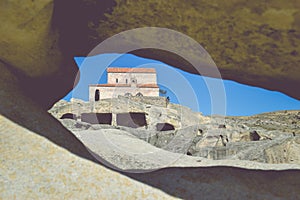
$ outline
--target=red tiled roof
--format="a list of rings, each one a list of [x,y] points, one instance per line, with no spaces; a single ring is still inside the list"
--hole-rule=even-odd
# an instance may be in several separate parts
[[[107,68],[107,73],[126,73],[130,72],[131,73],[154,73],[156,72],[155,68],[125,68],[109,67],[111,68]]]
[[[129,84],[93,84],[89,86],[104,87],[131,87],[131,85]],[[159,88],[157,84],[137,84],[137,87],[140,88]]]

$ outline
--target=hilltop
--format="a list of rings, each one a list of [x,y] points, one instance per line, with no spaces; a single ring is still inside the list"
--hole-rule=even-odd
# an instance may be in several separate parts
[[[102,100],[94,104],[75,99],[70,102],[62,100],[55,104],[49,112],[57,118],[63,125],[74,133],[91,151],[115,166],[125,169],[147,169],[158,168],[174,162],[178,165],[188,166],[199,165],[197,161],[201,160],[201,166],[214,160],[221,164],[230,163],[234,165],[240,162],[256,161],[250,165],[256,166],[260,163],[275,164],[287,164],[288,168],[300,165],[300,111],[284,111],[268,113],[245,117],[238,117],[204,116],[200,113],[194,112],[189,108],[179,105],[170,103],[166,105],[163,97],[153,98],[134,98],[118,97],[120,98]],[[135,127],[124,124],[119,125],[117,113],[124,115],[124,113],[132,113],[128,116],[132,122],[140,123],[139,119],[135,119],[134,113],[144,114],[146,123]],[[97,119],[101,123],[101,115],[97,117],[95,113],[115,113],[115,123],[98,124]],[[88,113],[97,120],[90,123],[81,117],[83,113]],[[76,117],[71,115],[72,111],[76,113]],[[148,152],[159,152],[157,155]],[[65,114],[69,112],[69,118]]]

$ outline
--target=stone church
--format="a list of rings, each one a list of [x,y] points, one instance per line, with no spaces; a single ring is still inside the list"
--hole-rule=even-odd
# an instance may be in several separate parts
[[[157,76],[155,68],[119,68],[111,67],[107,69],[107,84],[97,84],[89,85],[89,101],[98,101],[102,99],[117,98],[119,95],[124,96],[144,96],[159,97],[159,88],[157,84]]]

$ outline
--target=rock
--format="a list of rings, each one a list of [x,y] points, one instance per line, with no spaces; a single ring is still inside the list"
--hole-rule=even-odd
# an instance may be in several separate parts
[[[213,161],[202,158],[200,163],[198,157],[186,156],[182,154],[176,154],[166,151],[167,157],[182,155],[179,160],[174,164],[175,168],[165,168],[154,172],[135,174],[122,172],[122,174],[112,171],[96,163],[97,161],[81,143],[56,120],[21,93],[9,93],[2,91],[0,112],[19,123],[14,122],[1,115],[0,122],[0,152],[2,152],[0,174],[3,178],[4,185],[0,191],[0,196],[5,199],[20,198],[50,198],[54,196],[60,198],[94,198],[111,197],[115,199],[120,197],[131,198],[168,199],[172,198],[195,199],[202,196],[208,199],[214,199],[220,196],[231,199],[238,198],[266,198],[275,199],[279,196],[288,199],[299,199],[298,182],[299,170],[287,170],[275,172],[271,170],[299,169],[299,165],[269,165],[238,160],[234,161]],[[185,131],[197,135],[199,125]],[[180,135],[176,141],[182,146],[183,139],[191,139]],[[281,181],[268,181],[270,176],[277,177]],[[209,126],[200,126],[206,135]],[[113,135],[110,136],[121,144],[126,144]],[[62,121],[78,123],[76,120],[64,119]],[[219,193],[207,193],[207,191],[215,190]],[[253,180],[250,187],[246,180]],[[136,148],[144,145],[128,145]],[[120,156],[112,160],[123,160]],[[153,151],[153,147],[149,145],[149,150]],[[107,152],[114,153],[111,148]],[[97,148],[106,146],[95,145]],[[218,153],[213,155],[218,159]],[[259,148],[255,147],[248,152]],[[147,163],[152,161],[146,158]],[[265,141],[257,141],[258,144]],[[13,86],[8,84],[8,88]],[[142,164],[137,166],[146,166]],[[224,167],[215,167],[219,165]]]
[[[146,198],[151,199],[169,199],[173,198],[196,199],[200,196],[204,199],[216,199],[221,197],[227,199],[244,199],[248,198],[257,199],[299,199],[299,170],[296,165],[265,165],[257,163],[237,161],[234,167],[225,167],[224,161],[211,163],[207,162],[203,159],[201,163],[202,167],[189,168],[185,167],[167,168],[154,172],[137,174],[116,172],[100,165],[81,142],[45,111],[55,102],[71,90],[74,85],[77,67],[73,59],[75,55],[86,55],[87,50],[90,43],[82,38],[89,38],[86,29],[80,29],[87,24],[83,15],[91,13],[82,6],[87,1],[54,1],[55,12],[52,17],[53,4],[51,0],[21,1],[12,0],[1,2],[0,11],[0,17],[2,24],[0,30],[1,59],[0,66],[1,103],[0,110],[0,150],[1,154],[0,167],[1,182],[0,195],[1,199],[50,199],[54,197],[60,199],[69,198],[116,199],[120,197],[138,199]],[[256,62],[259,70],[243,71],[251,68],[229,62],[238,67],[244,67],[238,70],[226,67],[225,77],[265,87],[279,90],[299,98],[297,87],[298,83],[298,67],[292,62],[287,62],[296,68],[281,71],[285,74],[278,76],[269,71],[271,65],[262,66],[260,62]],[[105,15],[108,21],[103,20],[101,25],[104,34],[105,24],[111,29],[111,22],[118,22],[122,25],[121,19],[127,20],[128,18],[119,16],[115,7],[113,15],[119,17],[115,20],[109,15]],[[169,55],[159,53],[160,60],[175,63],[177,67],[184,66],[182,61],[177,59],[170,59]],[[109,7],[99,6],[103,9],[100,13],[110,14],[106,8],[113,7],[114,2],[108,1]],[[129,4],[120,2],[119,6],[130,10]],[[143,10],[133,2],[132,6],[139,9],[143,14],[150,9]],[[291,30],[286,33],[297,35],[297,30]],[[269,27],[261,26],[259,30],[266,31]],[[135,12],[124,12],[119,8],[120,13],[131,14]],[[200,159],[185,156],[182,161],[186,159]],[[218,29],[226,36],[223,27]],[[285,58],[289,61],[291,57],[278,57],[278,59]],[[297,29],[297,24],[290,24],[293,28]],[[176,4],[166,2],[168,7]],[[278,24],[285,25],[279,20],[275,20]],[[280,128],[280,123],[272,126]],[[284,46],[277,49],[289,49]],[[268,38],[273,37],[267,35],[263,38]],[[294,9],[295,5],[288,5]],[[265,23],[265,19],[258,22]],[[218,167],[214,165],[223,165],[223,167]],[[274,169],[264,171],[260,169]],[[202,4],[199,8],[205,8]],[[297,13],[292,17],[298,17]],[[296,134],[298,129],[294,127]],[[288,55],[283,52],[282,56]],[[244,9],[235,9],[240,11]],[[240,59],[240,50],[238,54]]]
[[[77,121],[70,119],[61,119],[60,122],[67,128],[72,131],[75,130],[86,130],[90,128],[91,126],[92,125],[84,122]]]
[[[115,34],[138,27],[167,27],[188,35],[206,48],[214,59],[218,66],[223,78],[232,80],[246,84],[283,92],[295,98],[300,98],[300,93],[295,85],[299,85],[300,70],[293,63],[298,63],[295,51],[300,52],[299,46],[300,42],[298,35],[300,30],[299,25],[294,22],[299,21],[299,5],[294,2],[288,4],[271,2],[265,7],[262,2],[257,1],[250,3],[244,0],[240,1],[241,5],[233,1],[220,5],[216,9],[213,2],[200,3],[194,0],[187,3],[180,1],[167,1],[161,3],[157,0],[155,4],[139,1],[135,1],[129,4],[118,3],[112,7],[114,12],[106,13],[107,19],[101,20],[96,31],[98,31],[98,43]],[[155,59],[189,72],[193,73],[197,73],[194,67],[183,59],[178,56],[170,54],[166,52],[148,49],[134,51],[134,54],[143,57]],[[155,40],[148,36],[144,41],[145,33],[138,38],[140,47],[148,44],[159,46],[161,40]],[[170,47],[176,46],[180,40],[174,36],[174,38],[165,36]],[[194,57],[197,57],[190,51],[189,44],[181,45],[181,52],[187,52]],[[284,24],[279,21],[269,21],[270,17],[273,19],[282,17],[281,13],[285,13]],[[182,21],[181,18],[194,18],[191,22]],[[243,45],[245,40],[251,38],[250,45]],[[200,32],[197,30],[201,27],[206,27],[206,31]],[[224,32],[224,20],[229,21]],[[228,49],[223,51],[220,42]],[[280,66],[281,72],[278,72],[275,66]],[[266,55],[258,52],[273,52]],[[111,28],[117,21],[119,26]],[[211,21],[214,21],[214,27],[210,26]],[[278,41],[283,40],[290,41],[285,43]],[[295,13],[288,11],[295,8]],[[276,13],[272,12],[274,9],[279,11]],[[185,14],[187,10],[194,10]],[[211,16],[211,12],[217,13]],[[234,42],[231,41],[234,34]],[[142,21],[136,19],[138,18],[143,19]],[[259,12],[255,9],[259,7]],[[283,68],[288,69],[284,72]],[[197,24],[195,30],[195,21]]]
[[[197,199],[200,195],[207,199],[216,199],[221,195],[225,198],[235,199],[236,198],[262,198],[275,199],[279,196],[288,199],[299,199],[298,186],[298,182],[299,170],[271,171],[253,170],[258,167],[265,168],[270,168],[270,166],[260,165],[253,166],[249,163],[244,163],[240,162],[238,166],[252,166],[252,170],[225,166],[221,167],[215,166],[205,160],[198,162],[198,158],[193,159],[190,155],[182,157],[181,162],[186,163],[191,163],[191,159],[195,161],[193,165],[210,166],[212,167],[183,168],[185,167],[167,168],[152,172],[136,174],[125,173],[124,175],[106,168],[93,162],[83,159],[56,145],[43,137],[41,137],[29,130],[24,128],[1,116],[0,115],[1,161],[0,175],[3,182],[0,192],[0,197],[4,199],[21,198],[39,198],[43,199],[52,198],[110,198],[114,199],[123,198],[128,198],[139,199],[143,198],[154,199]],[[275,177],[281,181],[269,181],[268,177]],[[55,127],[56,124],[48,121],[49,127]],[[283,166],[277,165],[277,169],[283,169],[287,166]],[[252,180],[251,186],[244,180]],[[210,190],[215,190],[218,192],[210,193],[206,192]],[[234,163],[227,163],[232,166]],[[182,165],[179,163],[174,165]]]
[[[72,99],[69,103],[63,100],[55,104],[48,112],[52,114],[54,117],[59,118],[66,113],[75,113],[81,119],[79,120],[93,124],[99,124],[99,123],[124,126],[137,128],[145,126],[145,128],[152,130],[158,130],[157,125],[161,126],[166,125],[164,129],[173,130],[205,122],[209,119],[200,113],[194,112],[190,109],[186,107],[177,105],[170,103],[167,108],[159,104],[160,100],[164,101],[164,97],[153,98],[153,99],[145,97],[143,99],[136,102],[132,99],[125,98],[120,96],[120,97],[112,99],[107,99],[96,102],[91,106],[91,103],[76,99]],[[90,113],[91,108],[94,107],[94,111]],[[151,101],[154,104],[149,108]],[[110,115],[115,115],[116,120]],[[159,127],[160,130],[163,127]]]
[[[269,152],[269,149],[285,143],[289,140],[290,133],[273,130],[269,130],[270,125],[274,125],[283,131],[290,130],[286,127],[294,128],[290,124],[286,122],[293,118],[292,110],[280,113],[268,114],[261,117],[236,118],[227,118],[226,121],[227,124],[226,129],[219,128],[218,121],[212,118],[208,124],[201,124],[175,130],[162,132],[154,130],[150,127],[133,128],[121,126],[104,125],[96,124],[92,125],[77,121],[77,122],[66,120],[63,124],[72,131],[85,130],[117,129],[126,131],[140,139],[162,149],[177,153],[185,154],[188,152],[194,156],[199,156],[212,159],[226,159],[251,160],[259,162],[266,162],[277,163],[268,158],[264,152]],[[145,106],[150,104],[142,104],[141,101],[137,106],[143,111],[149,112]],[[156,113],[145,113],[148,118],[155,118]],[[119,107],[120,111],[123,109],[122,99],[120,99]],[[258,131],[244,132],[250,127]],[[281,159],[282,164],[285,162],[290,163],[290,161],[285,159]],[[180,110],[180,105],[173,105],[176,109]],[[105,100],[110,103],[119,99]],[[255,144],[249,143],[252,141],[262,141]],[[129,106],[134,110],[138,108],[133,105]],[[55,112],[60,112],[55,104]],[[82,102],[79,104],[84,107],[86,103]],[[72,102],[80,102],[73,98]],[[290,116],[289,118],[283,119],[284,116]],[[297,158],[293,163],[299,162]],[[48,112],[54,113],[52,109]],[[184,115],[189,115],[187,111]],[[281,119],[281,123],[276,121]],[[280,150],[275,152],[280,154]],[[63,105],[62,110],[66,109]],[[67,102],[62,103],[66,105]],[[145,110],[141,109],[143,106]],[[199,120],[202,119],[200,115]]]
[[[193,143],[194,138],[197,136],[197,127],[193,126],[192,126],[177,130],[173,138],[164,146],[162,148],[168,151],[174,152],[177,153],[181,153],[185,154],[191,146]]]
[[[300,154],[299,156],[300,148],[300,144],[294,139],[292,140],[288,140],[280,144],[275,146],[275,145],[269,148],[264,151],[266,155],[267,163],[277,163],[275,164],[282,163],[299,163],[300,161]]]
[[[19,80],[14,84],[18,84],[19,89],[45,109],[49,109],[52,105],[72,89],[78,68],[73,60],[73,56],[62,53],[59,43],[59,37],[57,29],[54,29],[55,23],[52,18],[54,5],[52,0],[36,0],[38,1],[24,0],[21,5],[17,0],[9,1],[4,0],[1,4],[0,11],[0,20],[4,23],[0,28],[0,55],[1,62],[6,64],[5,68],[11,72],[15,78],[10,80]],[[4,76],[0,77],[3,81]],[[2,83],[1,87],[5,86]]]
[[[33,1],[27,0],[20,5],[14,1],[7,1],[2,4],[0,12],[1,14],[0,18],[4,23],[1,30],[1,60],[10,65],[9,69],[13,69],[20,72],[14,74],[18,80],[22,80],[21,88],[38,103],[48,108],[56,101],[68,92],[74,85],[77,68],[73,58],[76,55],[86,55],[88,51],[101,41],[115,33],[119,33],[123,29],[128,31],[129,26],[123,26],[120,19],[127,21],[130,16],[122,16],[126,13],[136,13],[131,12],[109,13],[114,9],[121,8],[118,10],[133,10],[139,7],[146,8],[148,4],[133,3],[132,7],[128,7],[121,4],[116,4],[112,1],[91,6],[83,1],[77,1],[70,6],[65,2],[55,1],[55,5],[51,0],[43,1]],[[278,61],[285,60],[282,66],[289,67],[291,70],[282,70],[282,74],[278,75],[278,70],[270,72],[271,63],[266,63],[266,59],[258,59],[256,70],[247,71],[248,68],[241,68],[236,66],[245,66],[232,62],[228,62],[222,57],[228,54],[228,52],[221,56],[219,48],[212,48],[210,53],[215,54],[220,56],[214,56],[218,63],[227,62],[220,65],[223,78],[284,92],[299,99],[298,89],[294,87],[298,84],[299,71],[291,60],[294,59],[284,54],[275,54],[274,59],[267,59],[268,62],[278,58]],[[189,64],[177,57],[173,59],[169,59],[169,54],[163,53],[157,53],[147,50],[132,53],[158,59],[174,66],[191,72],[196,73]],[[87,41],[86,38],[94,38],[87,35],[92,32],[86,29],[89,20],[94,21],[93,14],[89,9],[95,11],[96,9],[97,16],[107,16],[106,20],[100,22],[101,30],[98,41]],[[268,17],[262,19],[260,15],[260,20],[255,20],[255,27],[249,26],[247,32],[260,35],[260,38],[266,38],[264,32],[257,32],[257,30],[268,30]],[[184,5],[196,9],[204,9],[205,12],[196,12],[195,20],[203,17],[211,18],[212,16],[203,14],[210,11],[211,5],[200,5],[196,6],[191,3]],[[287,41],[300,42],[295,36],[298,30],[297,25],[290,25],[297,29],[288,30],[282,35]],[[221,20],[224,16],[229,17],[236,14],[240,15],[241,13],[232,13],[230,8],[236,4],[229,4],[228,10],[220,8],[219,16]],[[257,46],[269,48],[269,41],[259,39],[255,36],[252,41]],[[280,43],[275,45],[280,46],[288,51],[292,51],[292,47],[291,43]],[[230,37],[232,32],[229,34],[224,33],[223,28],[220,27],[212,32]],[[176,9],[181,9],[181,2],[166,4]],[[175,23],[168,26],[170,28],[176,28],[180,31],[187,32],[178,28],[176,20],[167,20]],[[114,19],[120,23],[118,30],[112,29],[110,23],[114,24]],[[281,8],[283,12],[296,5],[282,5]],[[153,14],[149,15],[149,12],[140,12],[144,16],[152,16],[147,23],[152,23]],[[243,52],[251,51],[252,45],[243,48]],[[203,35],[205,39],[198,42],[202,43],[208,41],[211,43],[210,39]],[[191,32],[189,35],[195,39],[198,32]],[[174,13],[169,13],[169,16],[177,19]],[[155,8],[159,10],[165,8],[162,5]],[[242,37],[239,32],[235,32],[237,37]],[[72,22],[76,19],[78,23],[75,26]],[[66,13],[64,9],[68,9],[68,17],[66,17]],[[267,36],[273,43],[277,41]],[[247,22],[239,24],[243,26],[247,24]],[[10,53],[17,49],[18,53]],[[162,24],[167,21],[159,20]],[[56,10],[53,14],[53,6]],[[247,63],[253,63],[245,59]],[[211,45],[217,45],[220,43],[210,44]],[[43,89],[38,86],[44,85]],[[222,71],[224,65],[226,70]],[[276,6],[270,3],[271,7]],[[286,23],[279,23],[280,26]],[[244,45],[239,45],[240,49]],[[28,9],[33,12],[27,12]],[[263,46],[257,43],[263,43]],[[181,66],[190,66],[183,68]],[[290,17],[297,17],[297,15]]]
[[[185,154],[175,154],[165,150],[159,149],[149,144],[144,141],[139,139],[130,133],[123,130],[111,129],[102,129],[100,130],[91,130],[79,131],[75,132],[75,133],[85,145],[102,160],[106,163],[113,168],[116,168],[127,171],[128,170],[137,172],[141,172],[150,170],[157,169],[167,166],[173,166],[174,162],[175,162],[181,166],[185,165],[188,166],[192,166],[195,162],[195,158],[190,159],[189,161],[186,160],[182,163],[181,158]]]
[[[65,199],[90,198],[95,199],[100,199],[107,198],[112,199],[125,198],[142,199],[146,197],[150,199],[155,199],[159,198],[166,199],[172,199],[175,198],[163,192],[148,185],[139,182],[104,167],[96,163],[81,158],[58,146],[46,139],[31,131],[20,126],[0,115],[0,130],[1,134],[0,139],[1,163],[0,173],[1,179],[0,199],[50,199],[54,198]]]
[[[105,124],[92,124],[89,129],[93,130],[108,129],[117,129],[118,127]]]

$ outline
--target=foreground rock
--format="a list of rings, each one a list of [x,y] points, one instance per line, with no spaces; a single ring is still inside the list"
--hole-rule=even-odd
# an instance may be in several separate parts
[[[243,0],[239,3],[232,1],[216,6],[214,2],[200,3],[196,1],[185,2],[179,1],[151,2],[135,1],[128,4],[111,0],[87,2],[82,0],[70,1],[36,0],[37,1],[25,0],[20,5],[18,0],[10,1],[5,0],[0,6],[0,18],[3,24],[0,28],[1,61],[9,65],[5,68],[11,68],[18,80],[22,80],[21,87],[36,101],[46,109],[66,94],[73,87],[77,71],[73,56],[86,56],[89,51],[106,38],[125,30],[138,27],[164,27],[177,30],[190,36],[204,46],[215,60],[222,73],[223,78],[282,92],[299,99],[300,95],[298,88],[299,80],[298,56],[299,52],[299,5],[292,1],[288,3],[269,2],[268,6],[259,1],[250,2]],[[157,59],[174,66],[193,73],[199,73],[188,63],[179,57],[168,53],[144,49],[144,51],[131,53]],[[99,24],[98,30],[90,30],[87,25],[91,23]],[[180,41],[167,39],[171,44],[180,46]],[[160,40],[150,42],[162,43]],[[212,12],[217,13],[216,15],[208,14]],[[45,87],[37,87],[42,84]],[[190,49],[187,51],[192,55]]]
[[[216,161],[194,158],[183,156],[175,166],[190,164],[194,167],[169,167],[156,171],[145,173],[133,173],[115,172],[102,166],[89,154],[90,150],[97,154],[96,149],[85,150],[81,143],[56,120],[19,93],[18,96],[24,100],[19,102],[15,95],[6,94],[0,108],[5,115],[0,117],[0,148],[1,156],[0,179],[1,183],[0,194],[2,199],[43,198],[74,199],[78,198],[107,199],[129,198],[138,199],[144,198],[153,199],[169,199],[173,198],[192,199],[218,199],[219,197],[233,199],[241,198],[266,199],[296,199],[300,198],[298,189],[299,185],[298,177],[300,172],[297,166],[287,165],[270,165],[239,161],[235,163],[229,162],[226,167],[223,161]],[[115,156],[110,149],[106,156]],[[96,131],[97,127],[94,125],[89,127]],[[126,161],[124,167],[130,167]],[[15,119],[16,123],[7,118]],[[124,157],[125,162],[127,158],[131,157]]]
[[[43,137],[39,136],[35,133],[24,128],[5,118],[0,115],[0,133],[1,131],[0,146],[1,157],[0,166],[0,180],[1,184],[0,191],[0,198],[3,199],[95,199],[119,199],[119,197],[133,199],[142,199],[146,197],[150,199],[173,199],[171,196],[159,190],[138,182],[116,172],[114,172],[96,163],[83,159],[56,145]]]
[[[113,129],[106,128],[108,129],[74,131],[74,133],[89,149],[96,158],[109,167],[120,170],[137,173],[153,171],[167,167],[178,167],[215,166],[219,165],[226,166],[244,167],[250,169],[300,169],[300,165],[294,164],[278,164],[276,165],[259,163],[255,163],[248,161],[244,161],[236,159],[227,159],[215,161],[201,157],[189,156],[182,153],[182,146],[172,145],[176,142],[167,145],[162,148],[158,148],[153,146],[133,135],[123,130]]]
[[[69,91],[73,85],[77,68],[73,60],[74,55],[78,55],[79,45],[88,43],[79,38],[87,38],[85,32],[79,27],[87,25],[82,20],[82,13],[80,1],[55,1],[56,13],[61,15],[52,17],[52,1],[32,0],[20,1],[1,1],[0,11],[0,18],[3,23],[0,30],[1,41],[0,83],[1,87],[0,98],[0,133],[0,150],[1,154],[0,167],[0,197],[4,199],[62,199],[66,198],[73,199],[93,198],[100,199],[134,198],[163,199],[177,198],[190,199],[216,199],[220,198],[235,199],[299,199],[299,170],[270,171],[254,170],[226,167],[167,168],[155,172],[142,174],[123,174],[114,172],[99,165],[78,140],[58,122],[47,114],[45,110]],[[297,88],[293,89],[298,83],[293,84],[293,78],[286,78],[268,82],[252,79],[261,86],[272,85],[272,89],[281,89],[287,93],[299,97]],[[289,75],[298,77],[294,70],[286,70]],[[236,76],[240,80],[247,76],[237,76],[232,72],[232,77]],[[51,23],[51,18],[56,22],[60,22],[59,26]],[[259,68],[256,72],[265,72]],[[58,45],[59,41],[65,44]],[[224,31],[220,29],[223,36]],[[241,74],[245,74],[241,69]]]
[[[268,171],[243,169],[232,167],[218,167],[219,163],[212,163],[205,165],[212,167],[174,168],[167,168],[148,173],[134,174],[127,173],[123,175],[112,171],[96,163],[81,158],[50,142],[46,139],[33,132],[28,130],[1,116],[0,118],[1,128],[0,142],[1,160],[0,170],[1,180],[0,197],[4,199],[46,199],[50,198],[65,199],[80,199],[84,198],[99,199],[117,199],[121,198],[130,199],[173,199],[177,198],[188,199],[216,199],[221,198],[238,199],[242,198],[251,199],[300,199],[298,178],[300,174],[299,170]],[[258,167],[250,162],[241,166],[246,167],[254,168]],[[50,124],[55,127],[55,122]],[[285,166],[277,168],[280,169],[285,168]]]

